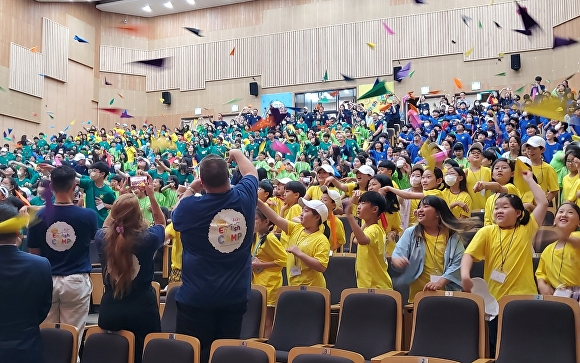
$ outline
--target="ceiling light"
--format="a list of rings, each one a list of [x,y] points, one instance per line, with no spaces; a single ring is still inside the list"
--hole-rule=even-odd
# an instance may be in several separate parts
[[[143,7],[142,6],[142,10],[147,12],[151,12],[152,10],[150,6],[148,5],[147,5]]]
[[[173,4],[169,1],[165,3],[164,2],[164,6],[167,8],[171,9],[173,8]]]
[[[195,5],[195,0],[187,0],[188,3],[192,5]]]

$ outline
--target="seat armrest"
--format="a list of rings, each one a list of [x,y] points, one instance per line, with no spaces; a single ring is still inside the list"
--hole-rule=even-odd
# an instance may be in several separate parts
[[[310,346],[312,348],[332,348],[335,346],[332,344],[318,344]]]
[[[476,360],[472,363],[491,363],[495,362],[495,359],[489,358],[481,358]]]
[[[330,311],[339,311],[340,309],[340,303],[336,304],[331,305],[330,309],[332,310]]]
[[[409,352],[407,351],[392,351],[390,352],[384,353],[378,356],[372,358],[371,361],[373,363],[380,363],[386,358],[396,356],[402,356],[407,354]]]
[[[268,339],[264,338],[249,338],[251,339],[247,339],[245,340],[252,341],[266,343],[267,343]]]

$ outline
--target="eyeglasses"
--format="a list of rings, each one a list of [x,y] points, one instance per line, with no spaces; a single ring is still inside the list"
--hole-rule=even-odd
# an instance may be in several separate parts
[[[566,163],[574,163],[574,160],[566,160]]]

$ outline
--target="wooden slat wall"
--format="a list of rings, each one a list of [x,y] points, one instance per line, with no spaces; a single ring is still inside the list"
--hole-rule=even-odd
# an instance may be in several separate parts
[[[31,52],[28,48],[12,43],[10,45],[10,83],[9,88],[13,90],[17,91],[37,97],[42,98],[44,93],[44,79],[41,75],[43,72],[43,54]]]
[[[53,78],[66,83],[68,79],[68,64],[69,42],[69,30],[68,28],[49,19],[43,17],[42,46],[42,52],[44,56],[44,72],[45,76]]]
[[[321,82],[326,70],[330,81],[342,79],[341,73],[357,78],[363,78],[391,75],[393,61],[464,53],[473,47],[472,54],[464,57],[464,61],[480,60],[497,58],[499,53],[520,52],[552,48],[553,26],[568,19],[580,15],[580,0],[523,0],[519,3],[528,8],[543,30],[531,38],[511,30],[523,26],[512,2],[442,11],[343,24],[183,46],[146,52],[146,57],[140,58],[143,54],[131,49],[102,46],[101,51],[101,71],[147,76],[147,91],[159,91],[169,89],[179,89],[183,91],[203,89],[206,81],[261,76],[261,88],[288,86]],[[173,56],[173,67],[167,70],[140,72],[126,63],[139,59],[163,56]],[[383,26],[383,22],[395,31],[395,36],[388,35]],[[472,19],[467,27],[461,20],[463,14]],[[377,44],[373,51],[367,46],[367,42]],[[498,22],[503,28],[497,29],[493,21]],[[228,55],[235,46],[235,56]],[[477,27],[480,21],[483,28]]]

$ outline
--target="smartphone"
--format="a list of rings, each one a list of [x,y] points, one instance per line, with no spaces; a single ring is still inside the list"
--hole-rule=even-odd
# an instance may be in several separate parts
[[[147,178],[146,176],[131,176],[130,179],[130,184],[132,188],[139,188],[144,189],[146,184]]]

